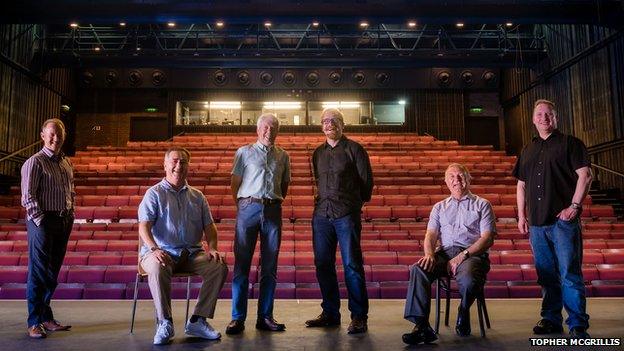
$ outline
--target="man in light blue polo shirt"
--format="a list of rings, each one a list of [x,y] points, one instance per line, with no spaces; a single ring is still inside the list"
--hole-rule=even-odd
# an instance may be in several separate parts
[[[279,122],[274,114],[263,114],[258,118],[257,125],[258,139],[256,143],[243,146],[237,150],[233,164],[231,183],[231,190],[238,209],[235,232],[234,252],[235,260],[232,287],[232,320],[226,328],[226,334],[239,334],[244,330],[247,311],[249,276],[250,267],[258,235],[260,232],[260,286],[256,328],[261,330],[276,331],[284,331],[286,325],[276,322],[273,316],[273,310],[279,249],[281,241],[282,214],[281,203],[286,195],[290,179],[290,164],[288,152],[274,145],[278,134]]]
[[[228,270],[222,256],[217,250],[217,230],[212,218],[208,204],[202,192],[188,185],[186,180],[190,159],[188,150],[181,148],[171,148],[165,152],[164,165],[166,176],[162,181],[148,189],[139,207],[139,235],[143,243],[140,253],[140,264],[148,275],[149,287],[154,300],[158,322],[153,344],[165,344],[170,342],[174,335],[171,310],[171,280],[172,274],[179,271],[192,273],[201,276],[203,280],[194,312],[185,327],[186,334],[212,340],[221,338],[221,334],[213,328],[204,318],[213,318],[218,295],[226,279]],[[203,240],[207,243],[208,251],[204,251],[202,247]]]
[[[490,265],[487,250],[492,246],[496,231],[494,214],[489,201],[472,194],[469,189],[470,175],[464,165],[454,163],[449,165],[445,173],[445,182],[450,191],[451,196],[435,204],[431,211],[424,241],[424,256],[410,267],[410,276],[404,318],[415,324],[413,331],[403,335],[403,341],[408,344],[429,343],[436,340],[437,336],[429,324],[431,284],[438,278],[448,276],[455,277],[461,297],[456,327],[456,333],[461,336],[470,335],[469,309],[475,299],[476,293],[483,288]],[[439,239],[441,247],[435,248]]]

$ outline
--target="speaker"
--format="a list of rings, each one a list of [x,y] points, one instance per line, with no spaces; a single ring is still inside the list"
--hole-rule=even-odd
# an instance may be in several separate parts
[[[137,70],[131,70],[128,75],[128,81],[131,86],[136,87],[141,85],[143,80],[143,75],[141,71]]]
[[[154,70],[152,74],[152,84],[155,86],[159,86],[163,85],[166,81],[166,77],[165,73],[159,70]]]

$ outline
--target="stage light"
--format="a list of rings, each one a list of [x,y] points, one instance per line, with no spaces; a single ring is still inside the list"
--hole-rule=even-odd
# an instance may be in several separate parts
[[[217,21],[216,24],[217,27],[222,28],[224,26],[224,22],[222,21]]]
[[[513,23],[511,22],[507,22],[506,25],[508,27],[512,27],[513,25]]]
[[[412,28],[416,27],[416,23],[415,21],[411,21],[409,22],[408,23],[408,27]]]
[[[172,28],[176,26],[175,22],[169,22],[168,21],[167,26]]]
[[[126,22],[120,22],[119,24],[121,27],[125,27],[126,26]]]
[[[398,103],[400,105],[405,105],[406,103],[406,101],[404,100],[399,100]]]
[[[266,26],[267,28],[272,26],[272,23],[268,21],[267,20],[264,24],[265,28]]]
[[[95,46],[94,49],[94,51],[98,52],[102,49],[98,46]]]
[[[312,24],[313,27],[318,27],[319,26],[319,22],[317,21],[313,21]]]
[[[241,107],[241,102],[239,101],[211,101],[210,104],[210,108],[213,109],[240,109]]]
[[[365,28],[368,27],[369,24],[367,23],[369,22],[363,21],[362,22],[361,21],[359,25],[361,28]]]
[[[78,27],[78,23],[74,22],[73,22],[68,25],[72,28],[76,28]]]
[[[457,24],[456,22],[456,27],[458,28],[462,28],[464,27],[464,23],[462,22],[458,22]]]

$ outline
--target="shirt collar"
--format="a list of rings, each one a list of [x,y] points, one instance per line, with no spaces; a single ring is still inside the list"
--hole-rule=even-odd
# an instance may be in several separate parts
[[[473,200],[477,197],[475,195],[470,192],[470,190],[468,190],[468,192],[458,200],[451,196],[448,197],[449,201],[453,201],[453,200],[457,202],[462,202],[466,200]]]
[[[538,141],[544,142],[549,141],[554,138],[559,136],[561,133],[558,129],[554,129],[552,133],[545,139],[542,139],[539,135],[534,136],[532,140],[535,142]]]
[[[185,182],[183,186],[178,190],[174,189],[172,185],[165,179],[167,178],[163,178],[163,179],[161,182],[162,187],[166,190],[178,193],[188,189],[188,181],[185,180]]]
[[[342,145],[346,143],[348,139],[347,138],[344,134],[343,134],[340,139],[336,145],[336,147],[340,145]],[[325,148],[333,148],[326,140],[325,143]]]
[[[53,151],[44,146],[41,151],[43,153],[48,157],[54,160],[62,160],[64,156],[65,156],[63,152],[59,152],[59,154],[55,155]]]
[[[254,144],[259,150],[266,152],[272,151],[274,149],[275,145],[267,146],[258,141]]]

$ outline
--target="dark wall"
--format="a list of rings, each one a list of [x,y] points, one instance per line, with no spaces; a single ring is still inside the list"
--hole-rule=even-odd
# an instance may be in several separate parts
[[[624,173],[624,163],[622,143],[624,116],[622,108],[624,104],[624,91],[621,86],[624,76],[624,40],[621,32],[586,26],[548,26],[543,29],[549,45],[549,60],[542,63],[537,69],[511,69],[502,72],[502,96],[505,119],[505,133],[507,140],[507,151],[512,154],[518,154],[524,144],[530,140],[535,131],[531,121],[533,105],[537,99],[544,98],[554,101],[557,106],[559,129],[579,137],[589,148],[593,162]],[[624,189],[624,179],[601,171],[598,178],[609,186],[615,186]]]

